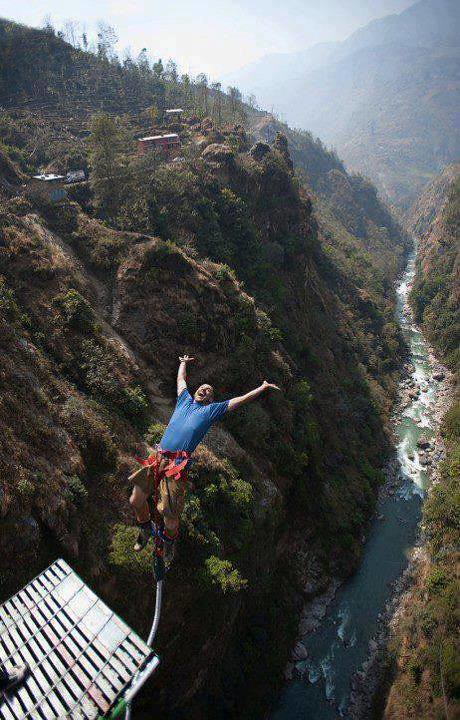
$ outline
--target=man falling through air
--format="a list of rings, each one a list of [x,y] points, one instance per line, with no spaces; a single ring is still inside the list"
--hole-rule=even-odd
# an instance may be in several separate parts
[[[244,395],[220,402],[214,402],[214,394],[212,386],[208,384],[202,384],[192,397],[187,388],[186,375],[187,364],[195,359],[186,355],[180,358],[177,380],[177,400],[176,407],[159,445],[149,457],[142,463],[143,467],[128,478],[134,482],[130,503],[134,510],[139,527],[138,539],[134,548],[137,552],[146,545],[151,533],[151,525],[148,498],[153,494],[156,507],[163,520],[158,531],[159,539],[163,544],[165,565],[169,564],[173,558],[174,544],[178,534],[180,516],[184,506],[188,464],[192,454],[213,424],[222,418],[226,412],[231,412],[252,401],[269,388],[280,390],[277,386],[265,381],[258,387]]]

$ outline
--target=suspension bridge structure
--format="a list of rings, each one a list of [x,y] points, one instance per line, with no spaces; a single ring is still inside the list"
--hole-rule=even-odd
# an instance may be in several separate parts
[[[160,660],[152,648],[160,619],[163,579],[157,580],[155,612],[149,637],[146,643],[92,591],[64,560],[59,559],[17,593],[0,606],[0,664],[9,670],[16,665],[28,664],[30,672],[24,682],[9,693],[0,694],[0,720],[91,720],[114,719],[131,720],[132,702],[140,690],[158,668]]]

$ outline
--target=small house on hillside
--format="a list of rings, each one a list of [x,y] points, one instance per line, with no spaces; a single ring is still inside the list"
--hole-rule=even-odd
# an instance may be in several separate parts
[[[177,121],[181,120],[184,110],[180,108],[173,108],[171,109],[167,109],[165,112],[166,116],[172,121]]]
[[[158,135],[145,137],[138,140],[138,150],[139,154],[143,154],[150,150],[161,150],[169,155],[180,148],[180,141],[179,137],[175,132],[163,135]]]
[[[64,187],[65,180],[64,176],[51,173],[45,173],[34,176],[29,187],[32,193],[52,202],[58,202],[66,197],[66,191]]]

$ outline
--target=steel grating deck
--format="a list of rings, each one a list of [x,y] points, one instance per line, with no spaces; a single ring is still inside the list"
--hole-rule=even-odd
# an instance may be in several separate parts
[[[16,664],[27,663],[32,671],[22,686],[10,694],[0,695],[0,720],[83,720],[94,719],[108,712],[139,670],[153,654],[151,648],[143,641],[89,589],[64,560],[58,560],[40,575],[0,607],[0,663],[9,669]]]

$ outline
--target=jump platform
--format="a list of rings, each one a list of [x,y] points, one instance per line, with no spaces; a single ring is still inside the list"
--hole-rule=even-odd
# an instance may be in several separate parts
[[[88,720],[123,717],[126,709],[137,692],[158,666],[159,659],[152,649],[89,588],[64,560],[59,559],[0,607],[0,663],[8,669],[17,664],[27,663],[32,671],[22,685],[10,693],[0,694],[0,720]]]

